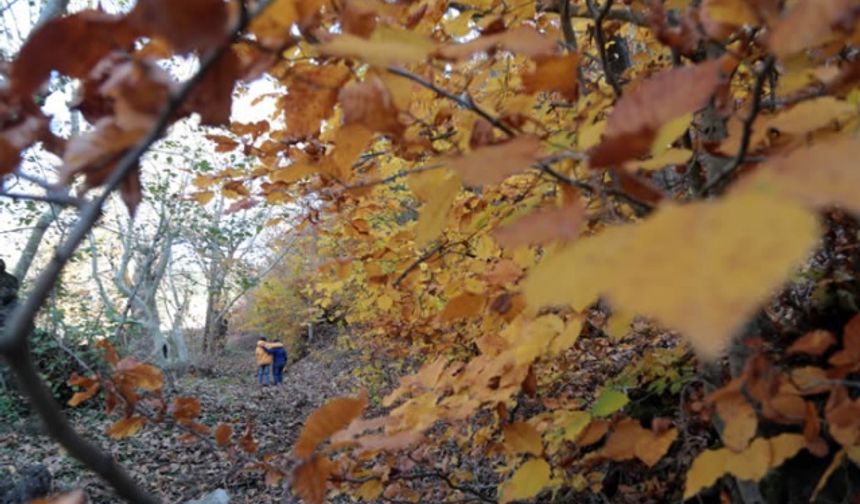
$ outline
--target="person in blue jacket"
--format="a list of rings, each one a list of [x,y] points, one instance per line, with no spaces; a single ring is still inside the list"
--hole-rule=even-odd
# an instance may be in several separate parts
[[[264,347],[266,352],[272,356],[272,369],[274,385],[281,385],[283,382],[283,371],[289,357],[283,344],[279,342],[273,342]]]

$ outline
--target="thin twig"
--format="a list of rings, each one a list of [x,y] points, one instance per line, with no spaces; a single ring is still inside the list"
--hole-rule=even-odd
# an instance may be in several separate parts
[[[603,22],[610,11],[612,4],[614,0],[607,0],[602,8],[598,9],[593,0],[586,0],[588,8],[594,21],[595,29],[594,35],[596,43],[598,47],[602,68],[607,81],[609,83],[617,97],[622,97],[622,89],[618,81],[618,78],[610,68],[608,58],[605,33],[603,29]]]
[[[515,131],[506,125],[498,118],[490,114],[480,107],[467,95],[464,97],[456,95],[426,80],[419,76],[399,67],[389,66],[387,69],[388,72],[411,80],[437,93],[437,94],[455,102],[464,108],[471,110],[486,120],[496,128],[503,132],[509,137],[513,137],[516,135]]]
[[[77,208],[81,208],[86,204],[86,200],[65,194],[59,193],[53,194],[49,193],[44,195],[31,194],[7,192],[0,192],[0,197],[8,198],[17,201],[21,200],[43,202],[64,206],[73,206]]]
[[[647,19],[643,15],[628,8],[619,8],[617,9],[610,9],[606,14],[604,18],[606,20],[620,21],[643,27],[649,27]],[[592,14],[587,7],[571,6],[569,13],[569,17],[574,18],[593,19]],[[562,12],[564,0],[554,4],[547,4],[542,12]]]
[[[731,162],[721,174],[705,186],[701,192],[702,196],[706,196],[721,185],[746,161],[745,157],[749,147],[752,135],[752,127],[761,109],[761,105],[764,86],[768,78],[768,74],[772,71],[775,60],[774,56],[770,56],[765,59],[763,67],[757,76],[753,90],[751,107],[748,116],[744,119],[741,140],[737,153]]]

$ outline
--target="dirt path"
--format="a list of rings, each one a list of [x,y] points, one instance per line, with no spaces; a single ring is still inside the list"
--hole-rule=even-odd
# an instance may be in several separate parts
[[[285,372],[285,384],[280,387],[260,387],[255,382],[253,358],[251,353],[232,351],[205,367],[176,380],[174,394],[197,397],[202,405],[201,422],[212,427],[222,422],[232,425],[234,442],[242,435],[249,421],[253,422],[253,434],[258,446],[256,457],[264,457],[276,465],[286,464],[288,452],[298,435],[304,420],[311,411],[331,397],[353,392],[357,384],[350,376],[352,356],[330,350],[317,353],[289,366]],[[105,431],[112,421],[99,409],[70,410],[71,417],[78,428],[108,450],[148,487],[163,496],[164,502],[183,502],[218,488],[227,489],[233,503],[297,502],[286,487],[285,480],[270,486],[265,485],[262,469],[243,469],[236,449],[215,449],[203,442],[184,440],[184,433],[173,429],[149,425],[135,437],[118,441],[107,438]],[[102,482],[69,457],[52,441],[39,433],[37,420],[26,420],[17,425],[0,427],[0,472],[18,472],[33,464],[43,464],[53,473],[55,490],[84,488],[93,503],[117,502]]]

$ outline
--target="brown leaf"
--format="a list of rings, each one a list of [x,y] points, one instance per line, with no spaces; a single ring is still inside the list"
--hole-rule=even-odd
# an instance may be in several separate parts
[[[256,453],[258,446],[253,434],[253,421],[249,420],[247,424],[244,432],[239,441],[239,445],[241,449],[247,453]]]
[[[201,406],[199,400],[194,397],[175,397],[172,408],[172,416],[181,423],[188,423],[193,419],[199,417],[201,410]]]
[[[532,425],[523,421],[518,421],[507,425],[503,428],[505,447],[512,453],[520,454],[521,453],[539,456],[543,453],[543,447],[540,435]]]
[[[232,429],[230,425],[225,423],[220,423],[216,426],[214,434],[216,442],[220,447],[224,447],[229,446],[232,434]]]
[[[367,396],[366,392],[356,398],[342,397],[332,399],[323,406],[315,411],[309,416],[301,433],[293,449],[294,456],[301,458],[307,458],[312,454],[319,444],[323,442],[336,432],[344,428],[364,411],[367,404]]]
[[[843,348],[829,359],[829,363],[834,366],[853,366],[852,369],[860,365],[860,315],[855,315],[844,327],[842,340]]]
[[[28,504],[87,504],[87,498],[85,493],[82,489],[78,489],[71,492],[56,495],[49,497],[36,499],[28,501]]]
[[[854,11],[855,3],[851,0],[800,0],[794,4],[788,13],[773,27],[768,42],[774,54],[781,58],[787,57],[804,49],[824,43],[833,37],[834,30],[853,31],[856,15]]]
[[[206,51],[226,41],[228,19],[227,4],[221,0],[183,0],[178,3],[172,0],[138,0],[128,19],[130,25],[140,32],[166,40],[177,52]]]
[[[835,337],[829,331],[823,330],[815,330],[807,333],[793,342],[786,351],[788,354],[803,353],[815,356],[819,356],[826,352],[836,341]]]
[[[343,108],[344,124],[359,124],[370,130],[398,137],[403,133],[404,125],[398,120],[398,112],[393,99],[382,80],[375,75],[371,75],[361,83],[354,83],[344,87],[338,95],[338,100]]]
[[[317,455],[310,460],[296,467],[293,472],[292,485],[294,492],[304,501],[310,504],[323,504],[326,493],[326,482],[333,473],[335,466],[328,458]]]
[[[215,152],[223,153],[224,152],[229,152],[233,150],[238,147],[239,143],[229,137],[224,135],[219,135],[211,134],[209,135],[205,135],[207,139],[213,141],[216,145]]]
[[[185,110],[196,112],[200,115],[202,125],[219,126],[228,124],[230,120],[233,90],[235,83],[241,76],[240,60],[234,50],[227,50],[214,64],[192,90],[184,105]]]
[[[92,10],[86,10],[71,15],[54,19],[42,25],[30,36],[13,63],[10,75],[14,92],[28,98],[36,91],[49,76],[52,70],[77,78],[85,78],[92,68],[104,57],[112,51],[130,47],[137,34],[123,18]]]
[[[725,60],[710,60],[694,66],[689,66],[665,70],[641,83],[638,87],[624,94],[615,106],[608,119],[603,141],[590,151],[590,166],[595,167],[606,167],[647,154],[660,127],[673,119],[703,107],[714,93],[721,81],[721,71],[726,64]]]
[[[544,245],[554,241],[566,242],[576,238],[585,219],[585,210],[581,202],[578,200],[562,207],[546,210],[535,211],[495,230],[493,236],[502,248],[513,248],[524,245]]]
[[[534,136],[523,135],[504,143],[478,148],[463,156],[451,159],[448,163],[449,167],[458,173],[464,182],[469,185],[478,186],[486,184],[495,184],[503,181],[509,176],[529,169],[533,163],[539,159],[542,149],[540,140]]]
[[[111,343],[106,339],[102,339],[96,342],[96,347],[105,350],[105,359],[114,369],[119,362],[119,358],[117,353],[115,349]]]

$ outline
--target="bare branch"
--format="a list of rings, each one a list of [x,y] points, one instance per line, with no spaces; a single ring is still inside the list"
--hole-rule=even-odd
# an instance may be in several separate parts
[[[586,0],[588,8],[595,25],[595,41],[598,46],[602,68],[607,81],[612,88],[616,96],[622,96],[622,89],[618,80],[618,76],[612,71],[609,64],[606,43],[606,37],[603,28],[603,22],[609,13],[614,0],[607,0],[602,8],[598,8],[593,0]]]
[[[706,196],[719,187],[745,162],[752,134],[752,127],[761,109],[763,90],[766,81],[773,68],[775,61],[774,56],[770,56],[765,59],[764,64],[757,76],[752,95],[752,101],[749,114],[745,119],[743,125],[741,141],[737,153],[731,162],[721,174],[703,188],[701,195]]]

